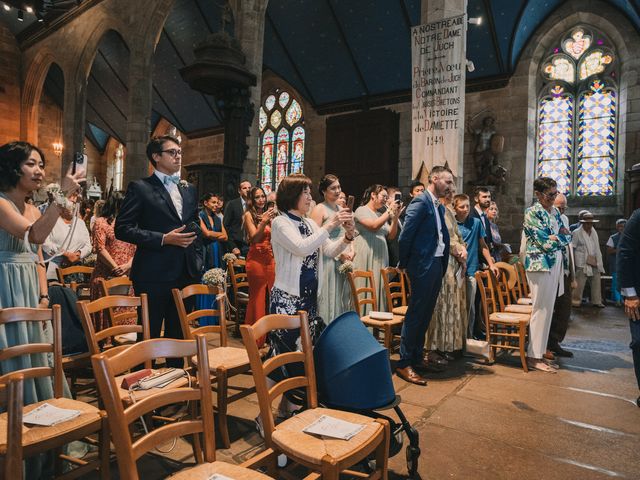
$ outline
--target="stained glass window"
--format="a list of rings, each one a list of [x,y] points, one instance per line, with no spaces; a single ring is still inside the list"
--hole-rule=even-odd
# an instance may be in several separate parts
[[[259,171],[259,183],[267,193],[276,190],[279,183],[287,175],[293,173],[302,173],[304,166],[304,153],[306,138],[303,116],[300,104],[289,92],[276,90],[267,96],[259,110],[259,127],[260,131],[259,144],[260,148]]]
[[[553,177],[558,183],[558,190],[568,195],[587,196],[610,196],[615,194],[617,94],[615,79],[615,56],[607,47],[608,42],[602,34],[581,27],[577,27],[567,33],[542,64],[541,73],[544,80],[538,101],[538,138],[536,175]]]

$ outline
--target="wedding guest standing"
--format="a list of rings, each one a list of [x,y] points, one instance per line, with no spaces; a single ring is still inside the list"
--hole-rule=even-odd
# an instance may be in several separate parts
[[[625,313],[629,319],[631,334],[631,342],[630,347],[632,351],[635,374],[638,386],[640,390],[640,300],[638,296],[640,292],[640,209],[636,209],[626,224],[618,246],[617,268],[621,290],[624,301]],[[635,402],[640,408],[640,395]]]
[[[524,230],[526,241],[525,267],[528,281],[530,286],[533,310],[530,321],[530,333],[527,354],[527,363],[530,368],[548,372],[556,372],[557,365],[546,362],[543,356],[546,352],[555,298],[564,294],[563,271],[567,266],[564,262],[563,251],[571,239],[569,230],[563,226],[560,212],[553,205],[558,192],[555,180],[547,177],[539,177],[534,182],[533,190],[538,201],[525,211]]]
[[[207,193],[201,198],[203,207],[199,213],[200,226],[203,232],[204,242],[205,247],[204,252],[204,271],[208,270],[212,268],[222,268],[223,245],[228,239],[226,230],[220,217],[216,213],[219,207],[219,197],[212,193]]]
[[[376,282],[376,292],[380,310],[386,310],[386,299],[380,276],[380,270],[389,266],[387,238],[394,238],[397,234],[399,207],[395,202],[388,206],[388,193],[385,187],[375,183],[366,189],[360,206],[355,212],[355,218],[358,230],[360,234],[356,239],[354,246],[356,254],[354,265],[355,270],[372,271]]]
[[[238,189],[239,197],[235,198],[228,202],[224,210],[223,220],[225,228],[228,234],[228,245],[231,252],[237,256],[246,256],[248,252],[249,246],[246,241],[242,225],[242,221],[246,207],[247,198],[252,186],[250,182],[245,180],[240,183]]]
[[[303,217],[311,205],[311,180],[303,174],[291,174],[283,179],[277,189],[277,206],[280,213],[272,222],[271,238],[276,266],[275,282],[271,292],[270,313],[294,315],[300,310],[308,312],[312,339],[316,340],[324,325],[319,321],[317,300],[320,288],[319,279],[323,277],[323,264],[320,260],[323,255],[333,258],[341,253],[353,239],[354,229],[353,214],[348,209],[341,210],[321,227],[312,220]],[[297,350],[296,342],[299,337],[299,331],[280,330],[271,333],[269,339],[271,352],[280,353]],[[341,237],[330,239],[330,233],[341,225],[346,229]]]
[[[60,192],[52,196],[52,200],[42,215],[36,207],[27,203],[25,199],[41,186],[43,182],[45,163],[44,155],[38,147],[26,142],[11,142],[0,147],[0,277],[2,281],[0,288],[0,308],[22,307],[37,308],[49,308],[49,302],[46,275],[40,246],[50,233],[63,211],[70,209],[71,204],[66,197],[75,194],[82,179],[80,174],[64,176]],[[33,343],[52,343],[53,337],[51,325],[37,322],[19,322],[15,324],[0,326],[0,350],[26,342]],[[24,405],[54,397],[50,378],[24,379]],[[0,361],[0,375],[25,368],[50,366],[44,353]]]
[[[450,243],[448,265],[427,335],[426,347],[429,352],[428,356],[429,364],[441,364],[453,359],[452,353],[463,349],[466,336],[467,325],[465,273],[466,269],[467,250],[462,236],[459,231],[452,203],[455,191],[452,187],[448,193],[439,199],[441,204],[445,206],[445,222],[449,235]]]
[[[580,307],[585,285],[588,280],[590,284],[591,302],[594,307],[600,308],[604,308],[601,292],[601,273],[605,273],[598,235],[592,224],[599,222],[591,212],[585,212],[580,221],[580,227],[573,231],[573,237],[572,242],[574,250],[577,286],[573,293],[573,306]]]
[[[338,269],[341,264],[341,258],[346,252],[342,252],[340,256],[334,257],[323,256],[321,260],[323,265],[323,273],[320,279],[320,293],[318,299],[318,315],[328,324],[349,308],[349,304],[344,304],[343,299],[346,286],[344,280],[345,276],[340,273]],[[332,220],[339,210],[338,202],[342,193],[339,178],[329,173],[321,179],[318,189],[323,201],[315,206],[312,212],[311,217],[319,227]],[[344,235],[344,229],[341,225],[330,231],[329,239],[334,240]]]
[[[253,187],[248,195],[246,211],[244,215],[243,222],[249,244],[249,249],[246,259],[246,270],[249,287],[249,300],[244,323],[251,325],[267,313],[267,307],[268,293],[273,286],[275,277],[275,264],[271,240],[271,222],[276,214],[275,206],[268,207],[265,192],[261,187]]]
[[[507,244],[503,244],[497,222],[499,214],[499,210],[495,201],[491,201],[490,205],[486,212],[493,242],[493,247],[490,251],[491,255],[495,262],[499,262],[502,261],[503,255],[511,253],[511,247]]]
[[[137,245],[130,276],[137,296],[145,292],[148,296],[151,338],[159,338],[164,321],[164,337],[182,339],[183,335],[177,311],[171,292],[172,288],[181,289],[188,285],[199,282],[202,275],[203,258],[202,242],[194,228],[194,223],[199,223],[197,191],[194,186],[179,178],[182,158],[182,152],[178,138],[167,135],[152,139],[147,146],[146,154],[155,171],[150,176],[130,183],[115,225],[116,238]],[[168,359],[167,366],[182,368],[184,359]]]
[[[617,274],[617,253],[618,245],[627,221],[626,219],[622,218],[616,221],[616,233],[610,236],[606,244],[607,250],[609,270],[612,276],[611,295],[610,299],[616,306],[620,306],[622,298],[621,296]]]
[[[124,197],[121,192],[116,191],[112,193],[103,206],[100,215],[95,221],[92,239],[93,250],[97,257],[96,264],[91,276],[91,288],[90,295],[91,300],[95,300],[103,296],[100,279],[105,279],[129,275],[136,246],[116,239],[114,229],[115,218],[118,214]],[[108,327],[106,316],[102,316],[102,312],[98,312],[95,317],[95,327],[97,331]]]

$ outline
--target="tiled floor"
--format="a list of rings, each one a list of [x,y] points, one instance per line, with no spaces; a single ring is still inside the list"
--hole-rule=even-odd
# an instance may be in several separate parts
[[[557,374],[538,372],[523,373],[516,358],[501,359],[490,367],[465,358],[455,361],[446,372],[432,375],[428,387],[412,386],[394,377],[395,390],[402,396],[402,410],[420,434],[419,472],[422,479],[559,479],[640,478],[640,409],[634,405],[638,392],[630,354],[628,324],[620,309],[608,307],[603,310],[587,308],[575,309],[571,326],[564,344],[574,352],[574,358],[560,360],[562,367]],[[261,449],[262,440],[255,430],[253,420],[259,412],[254,394],[230,406],[232,448],[216,452],[219,459],[236,463],[244,461]],[[181,465],[177,462],[192,462],[191,447],[181,440],[171,453],[144,457],[139,463],[142,478],[149,480],[165,477]],[[390,478],[407,478],[407,469],[404,449],[390,460]],[[112,478],[118,478],[115,460],[112,464]]]

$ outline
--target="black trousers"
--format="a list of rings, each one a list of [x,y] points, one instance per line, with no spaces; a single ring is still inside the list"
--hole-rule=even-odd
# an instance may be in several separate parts
[[[199,283],[196,279],[183,275],[179,279],[170,281],[158,282],[133,282],[134,291],[137,297],[144,292],[148,297],[150,333],[150,338],[159,338],[164,320],[164,338],[184,339],[177,311],[171,289],[176,288],[181,289],[190,284]],[[183,368],[183,359],[167,359],[167,365],[171,367]],[[187,312],[191,309],[190,305],[187,305]],[[187,300],[193,300],[193,297]]]
[[[564,281],[564,293],[561,297],[556,297],[550,330],[547,346],[550,350],[556,347],[564,340],[568,327],[571,314],[572,302],[572,297],[570,276],[566,275],[563,275]]]

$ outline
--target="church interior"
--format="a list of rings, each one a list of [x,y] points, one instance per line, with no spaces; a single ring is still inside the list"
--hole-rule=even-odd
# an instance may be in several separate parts
[[[40,146],[46,157],[46,183],[58,182],[75,157],[86,155],[88,192],[97,198],[152,173],[144,150],[151,136],[171,134],[180,138],[183,155],[181,177],[196,186],[198,193],[217,192],[228,201],[238,196],[238,184],[245,179],[270,193],[288,173],[305,173],[315,185],[328,172],[340,177],[343,190],[358,200],[372,182],[397,187],[406,196],[412,179],[425,179],[430,166],[443,164],[438,157],[416,170],[414,147],[412,30],[420,25],[465,14],[463,122],[457,133],[459,148],[454,170],[457,193],[472,194],[476,186],[487,186],[499,208],[498,224],[504,241],[518,252],[525,209],[534,202],[533,180],[540,175],[553,177],[569,202],[565,213],[573,224],[584,209],[596,216],[602,251],[619,218],[628,218],[640,205],[640,56],[640,0],[0,0],[0,145],[18,139]],[[389,459],[389,478],[561,479],[638,478],[640,427],[627,319],[621,308],[608,304],[603,310],[574,309],[566,343],[574,355],[555,376],[521,372],[516,362],[488,365],[465,357],[443,375],[434,374],[425,390],[392,378],[406,415],[420,434],[419,466],[412,476],[404,450]],[[229,406],[231,448],[218,447],[217,458],[239,464],[259,452],[264,443],[252,424],[259,407],[254,395]],[[191,446],[182,440],[171,454],[156,453],[140,460],[141,477],[160,478],[193,461]],[[119,478],[113,459],[112,478]]]

